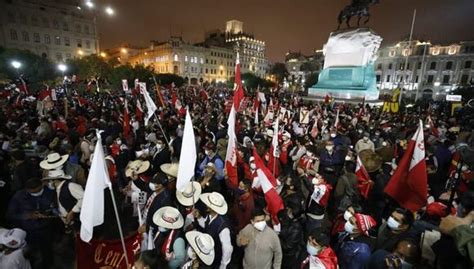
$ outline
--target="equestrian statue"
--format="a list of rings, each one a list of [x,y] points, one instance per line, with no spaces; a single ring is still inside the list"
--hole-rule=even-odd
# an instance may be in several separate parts
[[[340,13],[338,17],[338,22],[339,24],[337,30],[339,30],[344,19],[348,28],[351,28],[350,22],[353,17],[358,16],[357,26],[360,27],[360,22],[363,17],[366,17],[366,20],[362,23],[367,24],[370,19],[369,7],[372,5],[378,4],[380,0],[352,0],[351,4],[346,6]]]

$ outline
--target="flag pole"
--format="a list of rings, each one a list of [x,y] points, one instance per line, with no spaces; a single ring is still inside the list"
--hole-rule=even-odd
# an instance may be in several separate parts
[[[121,225],[120,219],[118,213],[117,207],[114,194],[112,189],[109,185],[109,188],[111,196],[115,214],[119,232],[121,241],[121,243],[126,263],[128,269],[129,265],[129,262],[127,253],[125,245],[124,238]]]
[[[169,145],[169,141],[164,131],[160,122],[160,120],[157,114],[156,115],[156,111],[155,110],[154,114],[157,120],[158,125],[168,145]]]
[[[408,50],[405,60],[404,69],[403,76],[405,76],[403,79],[402,88],[401,86],[399,97],[399,105],[401,105],[402,99],[403,94],[406,80],[406,76],[404,74],[407,73],[408,59],[410,54]],[[410,48],[413,35],[414,28],[416,17],[416,9],[414,9],[410,33],[408,44],[408,48]]]

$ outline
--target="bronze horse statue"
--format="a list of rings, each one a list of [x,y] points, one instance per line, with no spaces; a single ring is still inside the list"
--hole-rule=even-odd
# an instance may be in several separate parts
[[[344,19],[348,28],[351,28],[350,22],[353,17],[358,16],[357,26],[360,26],[360,22],[363,17],[368,18],[364,22],[365,25],[370,19],[369,6],[374,5],[379,3],[379,0],[352,0],[351,4],[346,6],[339,14],[338,19],[339,24],[337,29],[339,30]]]

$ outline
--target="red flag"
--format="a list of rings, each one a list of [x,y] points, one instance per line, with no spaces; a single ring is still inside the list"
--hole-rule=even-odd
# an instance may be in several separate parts
[[[426,205],[428,192],[427,189],[427,174],[425,156],[425,150],[423,130],[423,125],[420,119],[419,127],[409,143],[407,148],[396,170],[385,188],[385,192],[394,199],[402,206],[414,212]]]
[[[123,121],[123,127],[124,137],[128,137],[130,132],[130,117],[128,109],[128,103],[126,99],[125,102]]]
[[[357,177],[358,181],[358,186],[360,194],[366,199],[367,199],[370,191],[373,185],[373,181],[372,181],[359,156],[357,156],[357,164],[355,173]]]
[[[284,209],[283,199],[280,197],[275,188],[277,183],[275,178],[270,171],[264,164],[257,152],[255,147],[253,150],[253,154],[256,167],[257,176],[263,190],[268,211],[272,218],[275,223],[279,223],[277,216],[278,212]]]
[[[235,74],[234,91],[234,106],[237,112],[240,108],[240,105],[244,97],[244,92],[241,79],[240,68],[240,64],[238,56],[237,57],[237,58],[235,70]]]

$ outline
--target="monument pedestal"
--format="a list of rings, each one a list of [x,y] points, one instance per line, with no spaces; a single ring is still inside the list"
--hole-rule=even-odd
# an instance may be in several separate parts
[[[323,98],[328,95],[337,99],[354,99],[377,100],[379,96],[379,92],[376,86],[376,80],[374,68],[374,64],[376,57],[376,53],[380,45],[382,38],[366,28],[361,28],[332,33],[324,49],[325,59],[324,69],[320,72],[318,83],[309,89],[308,96]]]

